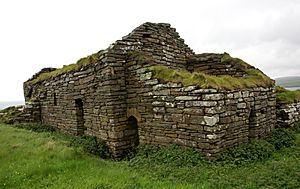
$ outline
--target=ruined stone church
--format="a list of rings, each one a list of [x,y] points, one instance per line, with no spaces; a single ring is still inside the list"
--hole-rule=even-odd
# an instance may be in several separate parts
[[[187,46],[173,27],[164,23],[144,23],[122,39],[118,40],[106,49],[81,59],[75,64],[67,65],[60,69],[50,68],[45,68],[24,83],[24,92],[26,104],[32,107],[32,117],[33,121],[47,124],[65,133],[76,135],[88,135],[95,136],[100,140],[105,141],[113,157],[121,157],[128,151],[140,144],[147,144],[163,146],[171,144],[194,148],[209,157],[214,157],[226,149],[254,138],[265,136],[276,126],[276,97],[274,91],[274,82],[259,70],[239,59],[233,58],[228,53],[220,54],[208,53],[196,54]]]

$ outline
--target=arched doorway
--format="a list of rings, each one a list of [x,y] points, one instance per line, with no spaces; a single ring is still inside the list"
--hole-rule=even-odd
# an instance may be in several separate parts
[[[127,121],[127,128],[126,135],[127,137],[130,141],[130,145],[131,147],[135,147],[139,145],[139,141],[138,126],[138,121],[134,116],[130,116]]]

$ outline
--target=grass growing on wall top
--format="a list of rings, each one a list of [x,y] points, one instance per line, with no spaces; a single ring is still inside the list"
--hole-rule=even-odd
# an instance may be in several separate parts
[[[230,62],[230,63],[238,65],[242,67],[242,68],[246,70],[247,69],[251,68],[252,66],[247,63],[241,59],[237,58],[234,58],[232,57],[227,53],[226,52],[222,54],[221,63],[225,63]]]
[[[277,102],[284,103],[289,103],[300,102],[300,90],[292,91],[291,91],[279,86],[276,86],[276,96]]]
[[[77,71],[81,69],[83,67],[90,64],[95,63],[99,60],[101,53],[102,55],[102,50],[98,52],[83,58],[79,59],[76,63],[67,65],[65,65],[61,68],[54,70],[55,71],[40,74],[38,77],[32,80],[29,80],[24,83],[28,84],[34,84],[41,81],[54,77],[73,71]]]
[[[189,86],[193,85],[197,86],[201,88],[208,88],[225,89],[229,90],[236,89],[250,88],[257,87],[270,87],[274,85],[274,82],[260,71],[256,69],[246,69],[247,76],[242,78],[238,78],[230,76],[216,76],[205,74],[201,72],[195,72],[191,73],[185,70],[179,70],[171,69],[165,66],[153,66],[149,69],[153,71],[155,77],[165,82],[172,82],[181,83],[185,86]]]

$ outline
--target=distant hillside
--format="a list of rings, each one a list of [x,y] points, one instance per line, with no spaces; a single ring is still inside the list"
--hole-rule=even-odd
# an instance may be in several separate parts
[[[289,77],[284,77],[276,78],[275,80],[277,85],[287,88],[294,87],[300,87],[300,76],[291,76]]]

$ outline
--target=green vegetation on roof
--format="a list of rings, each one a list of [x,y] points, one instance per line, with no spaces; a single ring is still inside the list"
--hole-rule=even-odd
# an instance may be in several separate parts
[[[243,69],[246,70],[252,68],[252,66],[242,60],[243,59],[235,58],[232,57],[227,53],[226,52],[222,54],[221,63],[226,63],[230,62],[231,63],[239,66]]]
[[[40,74],[37,78],[30,80],[29,80],[24,83],[29,84],[34,84],[47,79],[59,76],[60,75],[73,71],[77,71],[81,69],[83,67],[87,66],[87,65],[96,63],[100,58],[101,55],[103,51],[100,51],[98,52],[83,58],[79,59],[76,63],[63,66],[64,67],[54,70],[55,71]]]
[[[245,77],[239,78],[234,77],[225,75],[226,76],[216,76],[210,75],[200,72],[195,72],[191,73],[185,70],[179,70],[171,69],[165,66],[153,66],[149,69],[154,72],[154,77],[158,78],[164,82],[172,82],[181,83],[185,86],[189,86],[193,85],[197,86],[201,88],[207,88],[224,89],[228,90],[248,88],[263,87],[269,87],[274,86],[274,82],[260,71],[256,69],[247,69],[246,71],[247,75]]]
[[[282,103],[289,103],[300,102],[300,90],[292,91],[291,91],[279,86],[276,86],[276,96],[277,102]]]

